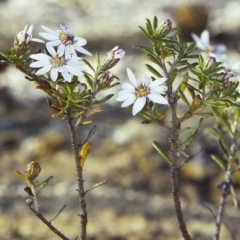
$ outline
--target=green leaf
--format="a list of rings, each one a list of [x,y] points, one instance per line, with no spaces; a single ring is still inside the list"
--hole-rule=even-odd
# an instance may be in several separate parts
[[[152,122],[153,120],[154,122],[154,118],[151,116],[152,115],[144,110],[143,109],[140,113],[143,117]]]
[[[156,16],[155,16],[153,20],[153,25],[154,31],[158,26],[158,20]]]
[[[196,135],[197,133],[197,131],[203,120],[203,118],[200,118],[197,122],[191,129],[191,130],[188,135],[182,143],[181,145],[181,149],[184,150],[192,141]]]
[[[223,160],[216,155],[212,154],[210,155],[213,160],[224,170],[226,171],[227,169],[225,165]]]
[[[106,102],[107,101],[113,97],[114,95],[115,94],[110,94],[106,96],[99,100],[94,101],[93,105],[94,104],[97,104]]]
[[[38,186],[39,187],[38,192],[39,193],[42,189],[46,187],[51,179],[53,179],[53,176],[51,176],[47,178],[40,183],[36,184],[35,187]]]
[[[154,68],[148,64],[145,64],[146,68],[153,74],[159,78],[160,78],[164,77]]]
[[[146,53],[152,55],[154,55],[154,53],[151,48],[149,48],[141,46],[135,46],[133,47],[138,48],[142,50]]]
[[[96,53],[96,59],[98,67],[100,67],[101,63],[100,57],[98,53]]]
[[[178,90],[178,92],[180,96],[183,101],[188,107],[190,110],[190,105],[186,97],[182,91],[181,90],[181,86]]]
[[[93,90],[94,83],[92,79],[87,75],[89,74],[84,74],[84,76],[91,90]]]
[[[94,68],[92,66],[87,60],[83,59],[81,60],[86,63],[89,68],[93,70],[93,72],[95,72]]]
[[[0,50],[0,55],[5,58],[9,59],[10,57],[10,55],[5,53],[1,51]]]
[[[182,82],[179,86],[178,88],[180,89],[183,94],[186,88],[186,84],[184,83],[188,83],[188,73],[184,74]]]
[[[171,165],[171,161],[168,155],[163,149],[160,145],[160,144],[155,141],[153,141],[152,144],[153,146],[160,155]]]
[[[145,19],[147,20],[146,27],[148,31],[148,34],[151,36],[153,36],[154,31],[153,30],[151,23],[149,19]]]
[[[172,83],[173,83],[177,75],[177,70],[173,70],[169,77],[169,79],[171,82]]]
[[[187,47],[187,53],[190,53],[191,52],[195,50],[195,46],[196,46],[195,42],[190,43]],[[188,55],[189,54],[187,54],[187,55]]]
[[[144,31],[146,30],[140,26],[139,27],[143,33],[147,38],[151,39],[151,36],[146,32],[148,31]]]
[[[208,106],[218,108],[227,108],[228,106],[228,104],[222,101],[218,101],[220,102],[205,102]]]
[[[214,115],[211,113],[194,113],[191,115],[205,118],[207,117],[211,117]]]

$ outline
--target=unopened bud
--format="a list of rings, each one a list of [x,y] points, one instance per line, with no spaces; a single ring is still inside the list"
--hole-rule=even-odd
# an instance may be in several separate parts
[[[206,61],[203,65],[203,69],[202,69],[205,73],[210,72],[213,70],[216,64],[216,58],[212,57],[210,57],[210,58],[206,60]]]
[[[159,25],[156,29],[155,33],[156,37],[163,37],[165,36],[171,31],[172,27],[172,22],[168,19],[166,20],[159,24]]]
[[[235,82],[234,81],[235,76],[233,72],[227,72],[223,74],[223,79],[222,77],[223,82],[225,85],[229,85]]]
[[[87,85],[84,83],[80,83],[73,89],[73,93],[77,95],[77,96],[81,96],[85,94],[87,90]]]
[[[41,170],[41,169],[40,165],[36,162],[32,161],[32,162],[28,164],[26,172],[27,172],[28,178],[30,180],[34,180],[39,174]]]
[[[14,48],[21,54],[23,54],[26,48],[29,44],[32,41],[39,42],[43,43],[44,41],[41,40],[36,38],[32,38],[32,35],[33,25],[30,26],[28,30],[27,31],[28,25],[26,25],[24,29],[18,33],[15,39],[14,44]]]
[[[32,36],[31,32],[32,34],[33,25],[30,26],[27,32],[27,29],[28,25],[26,25],[24,29],[18,33],[16,37],[16,42],[17,40],[18,45],[22,45],[23,44],[28,45],[32,37]]]
[[[65,83],[60,83],[62,84],[56,84],[55,88],[58,93],[61,97],[66,97],[67,95],[65,89]]]
[[[115,46],[112,50],[108,52],[103,62],[102,69],[103,70],[107,70],[111,68],[116,65],[119,60],[125,55],[125,51],[124,51],[117,46]]]
[[[98,87],[102,90],[109,88],[111,85],[111,84],[115,77],[110,71],[107,71],[105,72],[100,76],[98,84]]]

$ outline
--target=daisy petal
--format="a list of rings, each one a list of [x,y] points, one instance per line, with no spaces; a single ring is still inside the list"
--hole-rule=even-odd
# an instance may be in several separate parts
[[[150,84],[150,87],[157,87],[157,86],[162,84],[163,83],[168,79],[166,78],[159,78],[157,79]]]
[[[118,95],[116,99],[118,101],[126,101],[128,99],[132,99],[132,98],[136,99],[136,96],[133,94],[125,94],[123,95]]]
[[[55,31],[48,28],[42,25],[42,27],[41,25],[42,29],[49,33],[49,34],[59,36],[59,34]]]
[[[156,103],[163,104],[168,104],[168,101],[161,95],[156,94],[152,93],[148,95],[148,98],[154,102]]]
[[[146,98],[144,97],[140,97],[142,98],[136,98],[138,99],[134,102],[132,112],[133,116],[134,116],[143,109],[144,106],[146,102]]]
[[[127,67],[127,72],[129,79],[133,85],[133,86],[137,88],[138,87],[138,83],[132,71],[128,68]]]
[[[54,81],[56,81],[58,76],[58,72],[56,68],[52,68],[50,72],[50,74],[52,81],[56,82]]]
[[[49,71],[52,67],[50,64],[48,65],[46,65],[42,68],[38,70],[35,74],[38,75],[42,75],[48,72],[49,72]]]
[[[121,106],[122,107],[127,107],[131,105],[135,102],[136,98],[137,97],[133,96],[125,100]]]

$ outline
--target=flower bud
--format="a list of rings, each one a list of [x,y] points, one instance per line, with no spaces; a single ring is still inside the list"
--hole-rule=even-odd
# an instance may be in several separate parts
[[[235,82],[234,80],[235,76],[233,72],[226,72],[225,74],[224,72],[222,79],[224,84],[226,85],[230,85]]]
[[[216,58],[212,57],[210,57],[210,58],[206,60],[207,61],[203,64],[203,68],[202,70],[206,73],[211,72],[214,68],[216,64]]]
[[[165,36],[171,31],[172,27],[172,22],[168,19],[166,20],[159,24],[160,25],[156,28],[155,32],[155,36],[158,37],[163,37]]]
[[[73,92],[75,95],[80,97],[81,96],[85,94],[87,90],[87,85],[84,83],[80,83],[77,85],[76,86],[73,90]]]
[[[32,161],[32,162],[28,164],[26,172],[27,172],[28,178],[30,180],[34,180],[39,174],[41,170],[41,169],[40,165],[36,162]]]
[[[25,51],[31,41],[39,42],[43,43],[44,41],[41,40],[36,38],[32,38],[32,35],[33,25],[30,26],[28,30],[27,31],[28,25],[26,25],[24,29],[18,33],[14,41],[14,47],[20,54],[24,54]]]
[[[103,73],[100,77],[98,83],[98,88],[102,90],[109,88],[111,85],[111,84],[115,77],[110,71],[107,71]]]
[[[58,93],[60,96],[65,98],[67,95],[65,89],[65,83],[60,83],[62,84],[56,84],[55,88]]]
[[[125,51],[124,51],[117,46],[115,46],[112,50],[108,52],[103,62],[103,64],[101,68],[101,69],[105,71],[111,68],[116,65],[119,60],[125,55]]]

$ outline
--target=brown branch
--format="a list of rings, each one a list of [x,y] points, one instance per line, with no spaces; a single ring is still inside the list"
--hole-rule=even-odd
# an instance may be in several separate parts
[[[38,212],[31,207],[31,205],[27,204],[29,208],[35,215],[37,217],[46,225],[47,225],[50,230],[52,231],[58,236],[62,239],[65,240],[69,240],[69,238],[68,238],[64,235],[57,229],[47,220],[46,219],[40,212]]]
[[[179,194],[179,170],[177,165],[178,159],[178,131],[180,127],[180,122],[178,116],[177,118],[177,113],[176,109],[178,97],[175,93],[169,95],[169,100],[171,111],[172,118],[171,138],[170,136],[171,146],[171,176],[172,190],[172,194],[175,210],[176,215],[182,235],[185,240],[191,240],[191,238],[188,232],[184,219],[181,207],[181,204]]]
[[[78,188],[77,191],[79,195],[79,202],[81,207],[81,211],[80,215],[81,219],[80,225],[81,223],[81,231],[80,235],[82,240],[86,240],[87,224],[88,219],[87,218],[87,210],[85,198],[84,184],[83,175],[83,170],[81,166],[81,162],[80,149],[82,145],[78,144],[76,128],[73,124],[72,120],[73,120],[70,114],[68,114],[64,117],[67,119],[68,125],[70,132],[71,141],[73,152],[74,157],[77,176],[76,175]]]
[[[219,206],[217,215],[216,220],[216,229],[215,233],[214,240],[219,240],[221,225],[222,224],[224,208],[226,203],[226,199],[229,193],[229,191],[231,184],[231,177],[232,173],[229,169],[228,171],[226,171],[224,184],[223,184],[221,196]]]

